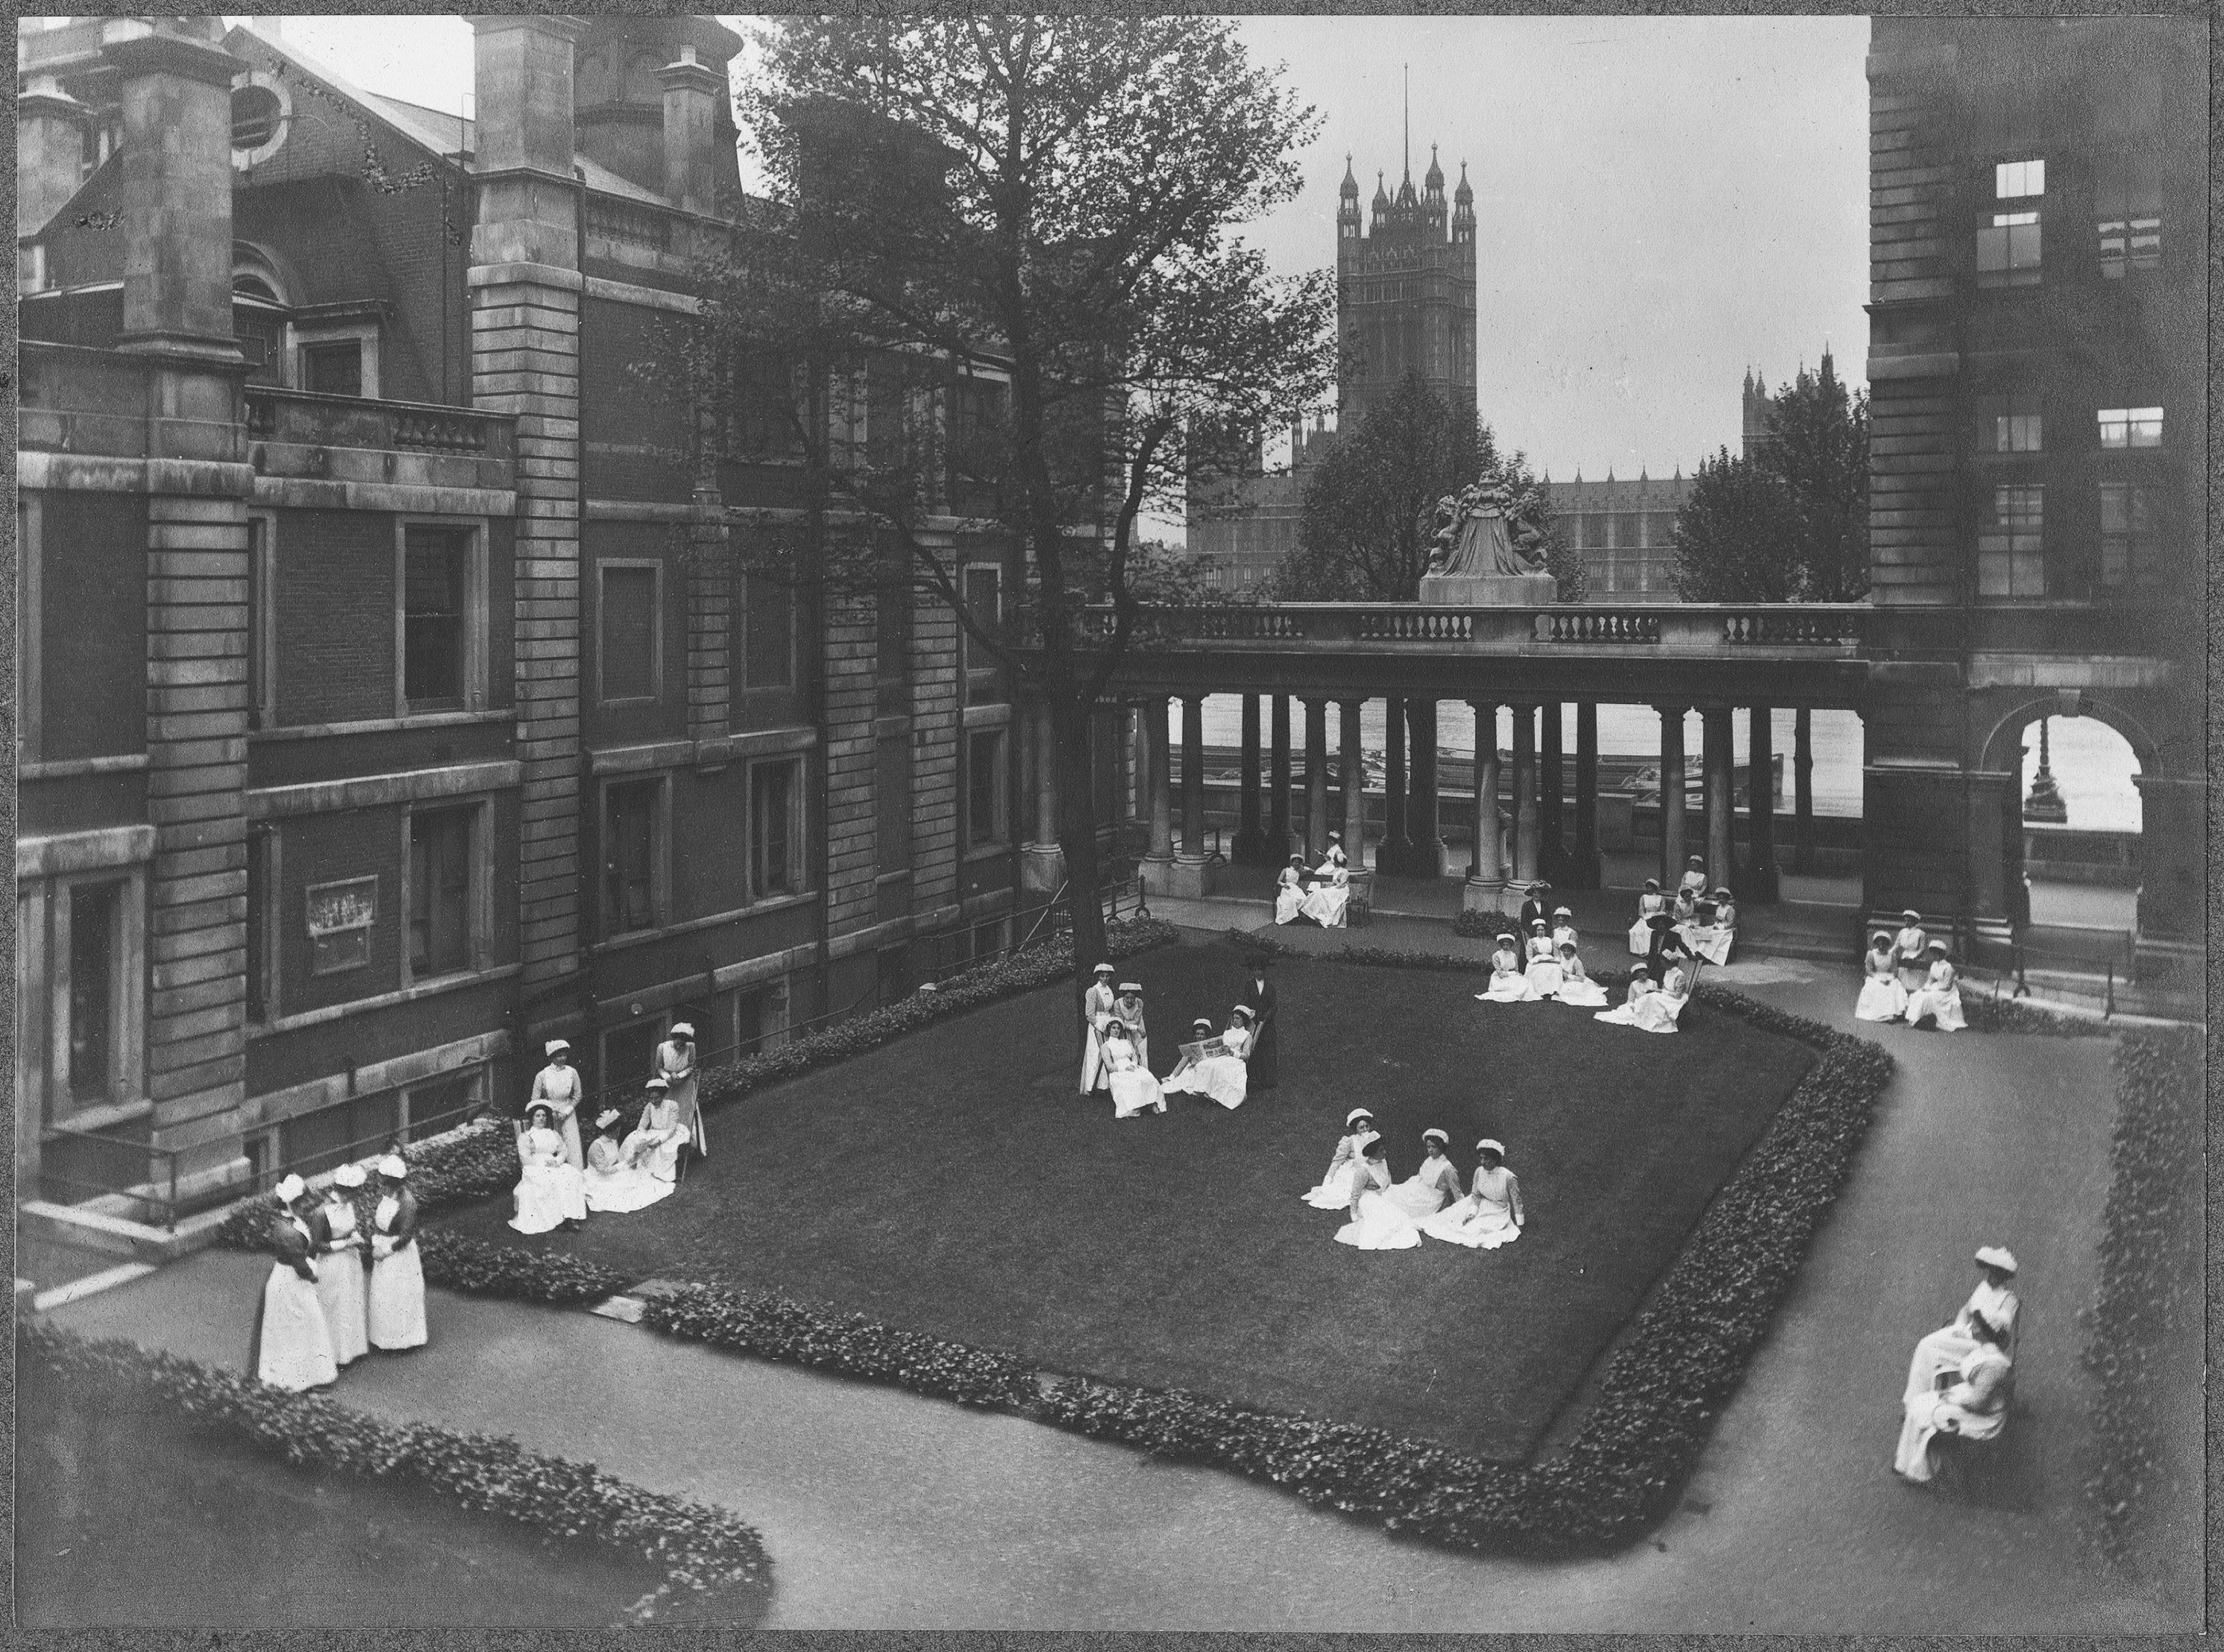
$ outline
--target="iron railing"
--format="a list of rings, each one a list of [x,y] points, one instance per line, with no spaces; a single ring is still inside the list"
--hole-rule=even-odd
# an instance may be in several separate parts
[[[69,1190],[76,1205],[111,1199],[134,1212],[123,1218],[174,1231],[180,1216],[203,1206],[234,1203],[243,1195],[265,1193],[286,1175],[314,1165],[313,1174],[329,1167],[399,1149],[409,1142],[467,1123],[489,1110],[490,1103],[483,1087],[479,1095],[460,1105],[407,1120],[401,1132],[388,1130],[259,1165],[244,1183],[231,1182],[206,1199],[181,1191],[180,1150],[167,1149],[110,1131],[81,1130],[65,1125],[48,1126],[44,1136],[73,1144],[78,1153],[113,1167],[110,1173],[75,1177],[41,1161],[39,1179],[43,1185]],[[475,1062],[433,1076],[352,1094],[331,1105],[345,1105],[384,1096],[399,1096],[434,1081],[471,1077],[490,1072],[490,1062]],[[282,1123],[313,1116],[318,1109]]]

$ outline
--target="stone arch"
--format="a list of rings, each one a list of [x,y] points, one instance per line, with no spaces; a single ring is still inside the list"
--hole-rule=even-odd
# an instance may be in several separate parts
[[[2159,744],[2138,719],[2120,706],[2074,690],[2066,690],[2031,699],[2008,712],[1997,721],[1983,744],[1979,769],[1992,772],[2020,772],[2022,730],[2042,717],[2091,717],[2116,731],[2131,747],[2141,774],[2151,775],[2164,773]]]
[[[2033,696],[2012,708],[1997,720],[1982,744],[1981,770],[2013,776],[2000,818],[1999,870],[2011,921],[2019,934],[2037,921],[2043,928],[2047,921],[2032,911],[2025,879],[2027,870],[2021,788],[2025,731],[2041,718],[2092,718],[2114,731],[2130,747],[2139,779],[2151,779],[2164,774],[2160,745],[2140,720],[2120,706],[2072,689]],[[2143,818],[2141,831],[2131,846],[2132,865],[2142,882],[2154,841],[2152,822]],[[2147,903],[2142,896],[2131,928],[2135,935],[2144,927]]]

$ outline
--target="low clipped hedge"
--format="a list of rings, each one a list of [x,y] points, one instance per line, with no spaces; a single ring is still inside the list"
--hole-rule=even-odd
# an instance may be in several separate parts
[[[772,1049],[704,1071],[698,1089],[703,1102],[736,1096],[870,1049],[938,1020],[1071,978],[1073,965],[1071,941],[1064,938],[979,965],[893,1005],[884,1006]],[[449,1206],[511,1192],[521,1174],[515,1136],[507,1118],[490,1117],[401,1150],[410,1167],[409,1184],[422,1217]],[[1117,920],[1106,925],[1107,949],[1112,959],[1124,959],[1178,942],[1179,931],[1159,920]],[[271,1202],[260,1195],[237,1206],[217,1231],[216,1242],[237,1250],[263,1250]],[[376,1193],[368,1187],[356,1199],[359,1222],[367,1231]],[[435,1280],[465,1290],[470,1284]],[[428,1280],[434,1263],[427,1251]]]
[[[2205,1283],[2197,1265],[2203,1206],[2204,1047],[2198,1030],[2158,1028],[2130,1032],[2117,1049],[2118,1113],[2111,1146],[2113,1179],[2102,1215],[2100,1283],[2086,1320],[2085,1365],[2099,1383],[2092,1412],[2097,1465],[2085,1484],[2093,1534],[2102,1553],[2116,1561],[2130,1560],[2156,1494],[2182,1474],[2198,1472],[2195,1442],[2172,1434],[2164,1415],[2171,1387],[2186,1380],[2172,1362],[2199,1331]]]
[[[1633,1541],[1669,1510],[1844,1181],[1892,1063],[1879,1048],[1722,988],[1702,985],[1698,997],[1711,1008],[1816,1048],[1820,1057],[1722,1189],[1607,1367],[1598,1396],[1568,1447],[1542,1462],[1514,1465],[1485,1462],[1420,1440],[1307,1416],[1257,1411],[1211,1396],[1050,1376],[998,1351],[951,1342],[779,1296],[695,1285],[646,1301],[641,1323],[663,1334],[1015,1413],[1172,1459],[1212,1465],[1282,1487],[1305,1498],[1453,1548],[1553,1554],[1601,1553]],[[1403,967],[1475,969],[1470,959],[1347,947],[1343,959]],[[538,1254],[519,1261],[527,1269],[550,1262]],[[505,1276],[490,1258],[480,1276]]]
[[[36,1361],[80,1399],[143,1397],[295,1465],[325,1472],[424,1486],[473,1511],[501,1516],[559,1539],[585,1538],[639,1554],[663,1570],[666,1581],[627,1611],[633,1623],[655,1623],[717,1598],[721,1619],[755,1617],[768,1596],[772,1566],[758,1532],[728,1510],[645,1491],[582,1463],[532,1453],[509,1439],[460,1434],[424,1423],[390,1424],[315,1394],[294,1394],[123,1340],[90,1341],[41,1321],[17,1325],[16,1358]],[[755,1611],[734,1597],[755,1596]]]

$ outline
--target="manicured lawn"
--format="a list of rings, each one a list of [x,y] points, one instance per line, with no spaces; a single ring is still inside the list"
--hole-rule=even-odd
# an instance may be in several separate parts
[[[961,1342],[1006,1350],[1046,1368],[1153,1387],[1181,1386],[1259,1407],[1381,1427],[1505,1461],[1524,1458],[1814,1058],[1811,1051],[1695,1004],[1673,1038],[1602,1024],[1565,1005],[1481,1005],[1470,975],[1298,960],[1275,966],[1282,1003],[1281,1087],[1235,1111],[1177,1096],[1167,1116],[1123,1121],[1074,1095],[1078,1048],[1067,993],[1049,990],[979,1010],[710,1113],[713,1155],[672,1199],[638,1214],[591,1218],[584,1232],[525,1239],[506,1228],[506,1199],[458,1213],[452,1225],[506,1244],[567,1248],[635,1274],[774,1288]],[[1299,1199],[1325,1168],[1347,1110],[1374,1108],[1398,1179],[1417,1168],[1422,1129],[1445,1128],[1464,1175],[1479,1136],[1501,1138],[1521,1180],[1530,1227],[1511,1247],[1477,1253],[1427,1240],[1419,1250],[1364,1254],[1332,1242],[1342,1218]],[[1171,1069],[1178,1028],[1197,1012],[1223,1016],[1241,984],[1239,954],[1220,945],[1163,950],[1125,966],[1150,994],[1154,1069]]]

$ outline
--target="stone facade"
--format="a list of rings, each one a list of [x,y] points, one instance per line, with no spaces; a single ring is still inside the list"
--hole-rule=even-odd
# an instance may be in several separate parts
[[[167,1225],[250,1182],[372,1154],[482,1106],[516,1109],[548,1036],[567,1036],[592,1088],[631,1101],[654,1041],[685,1017],[712,1060],[934,978],[1006,936],[1015,896],[1020,763],[989,742],[976,785],[967,737],[1013,720],[1001,671],[962,672],[954,618],[927,596],[837,607],[743,570],[758,537],[798,528],[793,467],[694,443],[686,410],[635,382],[664,324],[688,313],[692,237],[736,171],[724,72],[738,40],[708,17],[476,17],[477,122],[370,95],[256,31],[189,21],[85,18],[22,37],[21,493],[18,1185],[28,1216],[112,1245],[161,1249]]]

